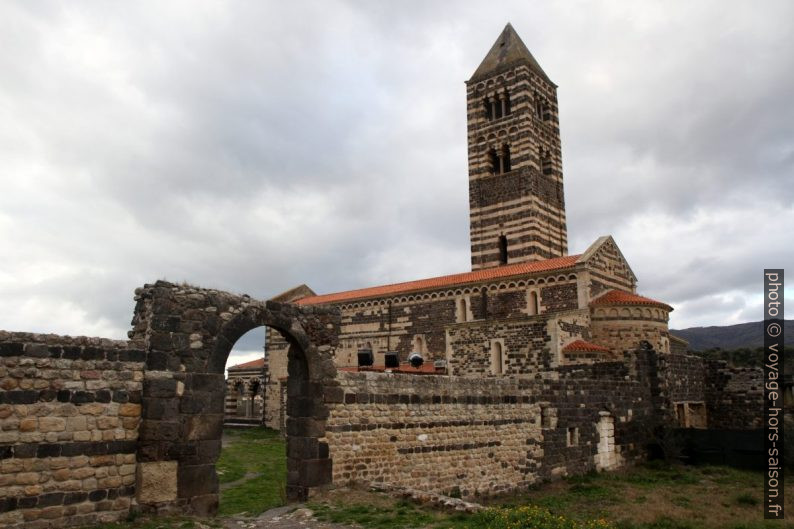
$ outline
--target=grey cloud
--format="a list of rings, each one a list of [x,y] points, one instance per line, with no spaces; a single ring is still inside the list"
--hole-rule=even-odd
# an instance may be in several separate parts
[[[771,212],[792,220],[794,113],[788,99],[794,81],[791,3],[769,1],[761,11],[737,2],[639,4],[587,3],[544,4],[459,2],[452,10],[447,2],[210,2],[111,4],[7,3],[0,8],[0,160],[0,239],[16,251],[0,265],[0,320],[42,331],[71,305],[80,309],[58,332],[79,333],[98,328],[122,338],[129,327],[134,287],[161,277],[267,298],[304,281],[320,293],[469,269],[465,102],[464,82],[509,19],[549,74],[558,83],[571,252],[583,251],[597,236],[612,232],[638,274],[642,293],[682,305],[675,324],[720,323],[737,317],[727,292],[754,293],[759,266],[793,261],[790,234],[772,250]],[[258,350],[260,338],[244,338],[239,350]],[[14,309],[22,302],[31,308],[25,317]]]

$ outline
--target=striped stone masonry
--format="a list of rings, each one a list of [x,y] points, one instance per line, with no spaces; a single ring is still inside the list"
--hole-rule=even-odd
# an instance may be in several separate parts
[[[129,343],[93,338],[78,338],[0,331],[0,478],[0,527],[46,528],[55,525],[82,525],[116,521],[128,515],[135,489],[136,451],[140,418],[144,351],[129,348]]]

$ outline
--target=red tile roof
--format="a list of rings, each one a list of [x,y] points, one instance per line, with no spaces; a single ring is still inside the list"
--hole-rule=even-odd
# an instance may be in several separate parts
[[[590,305],[649,305],[661,307],[669,311],[674,310],[671,306],[662,302],[634,294],[618,290],[611,290],[591,302]]]
[[[609,349],[583,340],[577,340],[570,343],[563,348],[563,353],[574,352],[596,352],[609,353],[610,351]]]
[[[265,366],[265,358],[260,358],[255,360],[240,364],[229,367],[228,369],[248,369],[261,368]]]
[[[409,364],[402,364],[397,368],[389,368],[391,372],[406,374],[445,374],[447,370],[443,369],[437,370],[432,362],[426,362],[418,368],[414,368]],[[369,371],[382,372],[386,370],[385,366],[377,366],[357,367],[353,366],[351,367],[342,367],[338,370],[352,372],[365,372]]]
[[[570,268],[574,266],[580,255],[567,256],[538,261],[513,264],[457,274],[393,284],[322,295],[305,297],[296,302],[301,305],[308,305],[329,303],[385,296],[399,293],[426,290],[478,282],[495,279],[547,271]]]

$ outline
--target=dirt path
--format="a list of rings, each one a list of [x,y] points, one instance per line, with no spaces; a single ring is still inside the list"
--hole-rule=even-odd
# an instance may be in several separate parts
[[[222,491],[226,490],[230,488],[235,487],[251,479],[253,479],[262,475],[262,473],[254,472],[247,473],[241,478],[232,482],[224,483],[220,484],[219,488]]]
[[[291,505],[272,509],[255,518],[231,518],[224,520],[224,529],[355,529],[351,526],[348,526],[317,521],[312,516],[312,512],[302,505]]]

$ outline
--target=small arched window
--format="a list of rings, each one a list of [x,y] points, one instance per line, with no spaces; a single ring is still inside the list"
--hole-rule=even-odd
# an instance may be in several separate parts
[[[499,235],[499,260],[501,265],[507,264],[508,260],[508,243],[507,239],[505,235]]]
[[[504,116],[503,109],[504,111],[503,104],[502,94],[497,94],[496,97],[492,98],[494,109],[493,113],[494,119],[498,119]]]
[[[535,102],[535,109],[537,118],[542,120],[544,115],[544,105],[542,100],[540,96],[536,93],[534,98]]]
[[[487,120],[490,121],[494,119],[492,103],[490,98],[486,97],[483,100],[483,105],[485,109],[485,115]]]
[[[491,347],[491,370],[492,374],[496,375],[500,375],[504,373],[504,352],[501,343],[497,341],[493,341]]]
[[[553,171],[552,159],[549,150],[546,150],[543,155],[541,165],[543,175],[551,175]]]
[[[426,353],[426,349],[424,337],[420,335],[414,336],[413,345],[413,351],[420,353]]]
[[[468,309],[467,302],[466,298],[460,298],[457,303],[457,311],[456,318],[458,322],[466,322],[468,319]]]
[[[509,145],[505,144],[502,149],[502,172],[507,172],[511,171],[511,165],[510,150]]]
[[[536,291],[530,291],[529,296],[528,311],[529,315],[535,315],[539,314],[539,303],[538,296]]]

